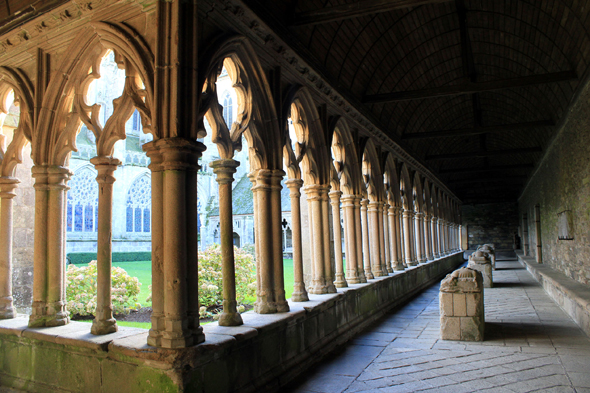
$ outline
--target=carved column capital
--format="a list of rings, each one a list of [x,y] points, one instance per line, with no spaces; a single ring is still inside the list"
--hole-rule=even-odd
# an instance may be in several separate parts
[[[305,192],[308,200],[326,200],[329,188],[329,187],[323,185],[311,184],[313,185],[309,185],[302,187]]]
[[[415,218],[419,220],[424,218],[424,213],[419,211],[417,213],[416,211],[414,215],[415,217]]]
[[[15,190],[20,182],[17,178],[11,177],[0,177],[0,198],[5,199],[11,199],[16,196]]]
[[[34,188],[38,190],[67,190],[67,182],[73,174],[67,168],[53,165],[37,165],[32,168],[32,176],[35,180]]]
[[[368,199],[362,198],[360,201],[361,208],[366,209],[368,208],[368,206],[370,203]]]
[[[220,159],[210,162],[209,165],[213,170],[216,175],[216,181],[220,184],[230,184],[234,181],[233,175],[236,171],[236,169],[241,163],[233,159]]]
[[[290,179],[285,182],[285,183],[288,188],[289,188],[290,192],[290,197],[293,198],[299,198],[301,195],[301,188],[303,185],[303,180],[299,179]]]
[[[153,172],[157,172],[167,170],[182,170],[195,171],[199,169],[198,160],[206,149],[205,145],[192,139],[177,137],[160,139],[145,144],[141,147],[146,153],[147,156],[151,159],[150,168]]]
[[[95,167],[98,173],[96,179],[99,184],[112,184],[117,180],[113,175],[118,166],[121,165],[121,161],[116,158],[108,156],[98,156],[91,159],[90,161]]]
[[[340,206],[341,197],[343,193],[340,191],[332,191],[328,194],[331,201],[331,204],[334,206]]]
[[[414,211],[410,210],[403,209],[402,211],[402,215],[404,218],[408,218],[409,217],[410,219],[414,217]]]

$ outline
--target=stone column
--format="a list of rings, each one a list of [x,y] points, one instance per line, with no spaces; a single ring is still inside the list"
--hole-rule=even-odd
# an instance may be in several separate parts
[[[18,179],[11,177],[0,177],[0,205],[1,209],[0,214],[0,319],[10,319],[16,317],[16,312],[13,306],[12,287],[12,255],[13,233],[13,203],[12,199],[16,196],[15,190],[19,182]]]
[[[431,219],[432,245],[433,253],[433,257],[437,259],[441,257],[439,248],[438,233],[438,218],[432,215]]]
[[[416,212],[414,216],[414,221],[415,235],[416,245],[417,259],[418,263],[422,263],[426,262],[426,258],[424,257],[423,250],[424,249],[423,245],[424,239],[422,235],[423,223],[422,225],[424,213],[420,212]]]
[[[223,311],[219,318],[219,326],[238,326],[243,324],[241,316],[237,310],[235,271],[235,265],[233,239],[233,219],[232,196],[232,184],[234,180],[233,175],[240,164],[238,161],[231,159],[220,159],[211,162],[209,165],[216,176],[216,180],[219,185],[219,207],[220,241],[222,260],[223,302]]]
[[[294,289],[292,295],[291,300],[295,302],[303,302],[309,300],[305,286],[303,276],[302,240],[301,225],[300,199],[301,195],[300,190],[303,184],[302,179],[290,179],[285,183],[290,190],[291,206],[292,234],[293,252],[294,274]]]
[[[340,209],[340,198],[343,192],[337,191],[330,191],[329,196],[331,201],[333,222],[334,244],[335,270],[335,280],[334,285],[339,288],[348,286],[344,274],[343,268],[342,245],[342,241]]]
[[[356,236],[355,237],[356,231],[355,208],[354,204],[356,197],[353,195],[345,195],[341,198],[344,217],[345,235],[346,263],[346,277],[351,284],[356,284],[361,282],[357,269],[358,261],[357,263]]]
[[[524,213],[522,218],[523,224],[523,237],[522,241],[523,245],[523,253],[524,257],[529,255],[529,251],[528,230],[528,224],[527,213]]]
[[[414,266],[418,264],[418,262],[415,258],[414,253],[414,240],[412,232],[414,211],[406,210],[404,209],[402,213],[404,230],[404,236],[405,258],[405,262],[407,266]]]
[[[391,206],[388,210],[388,214],[390,231],[390,240],[392,260],[392,267],[394,271],[400,271],[404,270],[404,266],[402,258],[401,247],[401,239],[399,218],[399,214],[400,208],[395,206]]]
[[[290,309],[285,297],[283,257],[282,242],[282,221],[281,192],[282,188],[281,183],[286,173],[280,169],[275,169],[270,171],[271,199],[271,214],[270,219],[272,222],[273,246],[273,258],[272,262],[273,280],[273,287],[274,301],[278,312],[288,312]]]
[[[204,335],[198,321],[198,269],[197,240],[197,185],[196,178],[198,166],[197,161],[205,147],[202,143],[189,139],[175,137],[162,139],[147,143],[143,147],[152,161],[152,195],[156,197],[152,201],[152,264],[156,269],[152,274],[152,291],[156,316],[152,315],[152,321],[156,326],[152,326],[148,340],[149,345],[171,348],[181,348],[191,346],[204,341]],[[162,300],[156,300],[160,296]]]
[[[383,273],[381,254],[381,245],[380,232],[379,217],[380,215],[379,202],[371,201],[370,200],[368,208],[369,238],[369,241],[371,253],[371,269],[374,276],[377,277],[387,275]]]
[[[324,266],[325,281],[328,289],[328,293],[336,293],[337,291],[334,283],[335,279],[334,268],[332,264],[330,241],[330,225],[329,220],[330,202],[328,194],[329,190],[329,186],[325,186],[321,192],[322,227],[323,234]]]
[[[304,187],[307,197],[309,207],[310,237],[309,241],[311,242],[313,274],[312,284],[309,293],[314,294],[323,294],[328,293],[328,284],[326,281],[326,266],[324,262],[325,254],[324,245],[324,238],[326,234],[323,227],[324,223],[324,218],[322,210],[323,186],[319,185],[309,185]]]
[[[362,222],[361,217],[362,213],[361,209],[362,201],[363,200],[362,196],[356,195],[354,201],[354,207],[355,229],[356,247],[357,257],[356,262],[356,267],[357,273],[359,277],[360,283],[366,283],[369,278],[366,276],[363,265],[364,241],[364,233],[362,227]],[[366,220],[366,210],[364,219],[362,220]],[[370,269],[370,263],[369,266]]]
[[[34,276],[32,314],[29,319],[29,327],[59,326],[67,324],[69,320],[65,305],[65,282],[64,278],[65,270],[65,259],[64,238],[65,234],[64,215],[64,201],[67,188],[66,184],[71,174],[65,167],[41,165],[32,167],[32,175],[35,180],[35,209],[34,248]]]
[[[431,219],[433,217],[430,215],[425,215],[424,220],[425,243],[426,253],[426,259],[429,260],[434,260],[434,257],[432,247]]]
[[[368,211],[369,199],[361,199],[361,208],[362,230],[362,244],[363,256],[364,272],[366,279],[374,279],[371,262],[373,256],[371,252],[369,239],[368,224]]]
[[[387,221],[384,221],[384,217],[385,205],[383,202],[379,202],[378,207],[378,217],[377,215],[379,226],[379,237],[380,255],[381,269],[383,277],[388,275],[387,264],[389,259],[387,255],[388,251],[386,244],[386,234],[385,229]]]
[[[113,185],[116,179],[113,175],[118,166],[121,165],[121,161],[115,158],[107,156],[99,156],[91,159],[90,161],[94,166],[97,171],[97,179],[99,193],[98,198],[97,246],[97,301],[95,315],[91,329],[91,333],[97,335],[109,334],[118,331],[116,321],[113,316],[113,312],[111,288],[112,282],[111,276],[112,266],[112,219],[113,197]]]
[[[391,233],[393,233],[389,219],[389,205],[386,203],[384,203],[383,208],[383,224],[384,232],[383,236],[385,240],[385,247],[386,267],[388,274],[393,272],[392,264],[393,258],[393,246],[391,240]]]
[[[444,219],[439,218],[438,223],[438,232],[439,244],[440,254],[443,258],[446,254],[444,239],[444,228],[445,224],[444,223]]]
[[[542,256],[542,248],[541,229],[540,208],[539,204],[535,205],[535,226],[536,248],[536,262],[539,263],[543,263]]]

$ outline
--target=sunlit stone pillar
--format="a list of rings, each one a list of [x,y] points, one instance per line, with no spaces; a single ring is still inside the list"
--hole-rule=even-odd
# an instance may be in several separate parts
[[[344,274],[343,268],[342,245],[342,241],[340,209],[340,199],[343,192],[337,191],[330,191],[329,196],[331,201],[333,222],[334,244],[335,274],[335,280],[334,285],[339,288],[348,286]]]
[[[223,310],[219,318],[219,326],[238,326],[243,324],[241,316],[237,310],[235,270],[234,250],[233,241],[233,219],[232,196],[232,184],[234,180],[233,175],[240,164],[238,161],[231,159],[220,159],[211,162],[209,165],[216,176],[216,180],[219,185],[219,206],[220,242],[222,258],[223,303]]]
[[[112,252],[112,231],[113,185],[115,181],[114,172],[121,163],[118,159],[107,156],[99,156],[91,159],[90,161],[94,166],[97,171],[98,195],[97,249],[97,301],[95,315],[91,329],[91,333],[97,335],[102,335],[116,332],[118,329],[113,313],[111,290]]]
[[[35,215],[34,246],[34,277],[32,313],[29,317],[29,327],[57,326],[68,324],[69,318],[65,306],[65,257],[64,238],[65,234],[64,215],[64,205],[67,179],[72,175],[65,167],[40,165],[32,167],[32,175],[35,180]]]
[[[382,205],[383,211],[381,219],[383,223],[383,235],[385,246],[385,267],[388,273],[393,273],[392,262],[393,259],[392,254],[392,249],[393,247],[391,243],[390,233],[394,231],[390,228],[390,224],[388,216],[389,206],[386,202]]]
[[[291,206],[291,215],[293,251],[294,275],[294,289],[291,298],[292,301],[297,302],[303,302],[309,300],[305,286],[303,276],[302,240],[301,227],[301,223],[300,200],[301,194],[300,190],[303,184],[303,180],[299,179],[292,179],[285,182],[285,183],[290,190]]]
[[[360,203],[361,203],[362,234],[362,246],[363,254],[364,274],[367,279],[374,279],[371,262],[373,257],[370,247],[369,235],[368,226],[368,211],[369,199],[362,199]]]
[[[384,210],[384,203],[379,201],[378,208],[378,213],[377,217],[379,226],[379,235],[380,257],[380,264],[381,268],[382,276],[388,276],[387,265],[387,260],[388,262],[387,253],[386,240],[385,233]]]
[[[324,270],[326,284],[328,289],[328,293],[336,293],[337,291],[334,283],[335,279],[334,268],[332,264],[330,241],[330,231],[329,216],[330,212],[329,186],[325,186],[321,191],[322,226],[323,230]]]
[[[386,270],[384,271],[381,251],[382,249],[381,245],[380,222],[379,217],[383,215],[380,209],[380,203],[378,202],[370,201],[368,208],[368,222],[370,227],[369,236],[369,241],[371,249],[371,268],[372,272],[375,277],[383,276],[387,276]]]
[[[404,266],[402,258],[401,247],[401,241],[400,224],[399,222],[400,218],[399,214],[400,208],[395,206],[391,206],[388,210],[388,214],[390,231],[390,240],[392,260],[392,267],[394,271],[400,271],[404,270]]]
[[[414,251],[414,244],[413,229],[412,231],[413,225],[414,213],[413,211],[404,209],[402,213],[404,230],[404,238],[405,258],[405,262],[407,266],[414,266],[418,264],[418,262],[415,258]]]
[[[422,221],[423,219],[424,213],[420,212],[416,212],[414,218],[414,222],[416,245],[417,259],[418,263],[422,263],[427,262],[423,252],[424,248],[423,245],[424,239],[422,235],[423,227]]]
[[[0,180],[0,278],[0,319],[10,319],[16,317],[16,312],[13,306],[12,287],[12,255],[13,233],[13,199],[16,195],[15,190],[19,182],[18,179],[11,177],[1,177]]]
[[[143,147],[147,154],[151,158],[152,182],[152,265],[155,269],[152,273],[152,287],[154,314],[152,318],[152,328],[148,337],[148,344],[168,348],[179,348],[191,346],[204,341],[204,335],[198,319],[198,269],[197,240],[197,161],[205,147],[202,143],[189,139],[176,137],[163,139],[147,143]]]
[[[444,219],[440,218],[438,220],[438,233],[439,243],[440,253],[441,257],[447,256],[446,255],[446,253],[444,241]]]
[[[434,260],[432,245],[431,221],[432,216],[430,215],[425,215],[423,223],[424,224],[425,242],[426,256],[427,260]]]
[[[362,227],[362,220],[366,220],[366,213],[364,218],[361,219],[362,211],[361,212],[363,196],[357,195],[354,200],[354,207],[355,229],[357,263],[356,268],[360,283],[366,283],[368,278],[365,273],[363,264],[364,242],[364,233]],[[370,269],[370,263],[369,266]]]
[[[322,207],[323,203],[322,204],[324,186],[320,185],[309,185],[304,187],[309,207],[310,236],[309,240],[311,244],[312,254],[313,277],[311,287],[308,293],[315,294],[322,294],[329,293],[329,284],[326,280],[326,264],[324,263],[325,255],[325,244],[324,239],[327,235],[324,230],[324,216]]]
[[[278,313],[288,312],[290,309],[285,297],[284,274],[282,239],[282,222],[281,193],[282,187],[281,183],[286,173],[280,169],[275,169],[270,171],[271,211],[272,215],[268,218],[272,221],[273,247],[273,257],[272,261],[273,279],[273,288],[274,300]]]
[[[346,277],[348,282],[352,284],[361,283],[357,268],[358,262],[357,263],[356,236],[356,225],[354,203],[356,197],[353,195],[345,195],[341,197],[344,219],[344,226],[346,261]]]
[[[437,259],[441,257],[439,250],[438,233],[438,218],[432,215],[431,220],[431,239],[432,243],[433,257]]]

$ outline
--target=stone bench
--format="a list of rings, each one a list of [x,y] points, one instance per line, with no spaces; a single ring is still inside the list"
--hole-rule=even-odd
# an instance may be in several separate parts
[[[441,283],[439,296],[440,308],[441,339],[446,340],[473,341],[483,341],[484,337],[485,320],[484,315],[484,303],[483,280],[482,275],[479,271],[468,268],[461,268],[448,275]]]

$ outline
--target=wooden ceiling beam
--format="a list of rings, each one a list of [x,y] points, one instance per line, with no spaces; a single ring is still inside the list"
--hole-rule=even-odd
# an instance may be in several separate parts
[[[402,139],[406,140],[415,139],[439,138],[461,136],[469,136],[482,134],[507,132],[514,131],[526,131],[535,129],[541,127],[553,126],[556,124],[551,120],[539,120],[541,121],[536,121],[490,126],[484,126],[468,128],[445,130],[414,133],[402,135]]]
[[[471,168],[473,167],[465,168],[455,168],[443,169],[438,172],[442,175],[447,174],[454,174],[477,173],[481,173],[501,171],[507,170],[530,169],[534,169],[534,164],[519,164],[515,165],[496,166],[484,168]]]
[[[453,0],[365,0],[337,6],[323,8],[318,10],[296,13],[293,17],[290,26],[303,26],[320,24],[355,18],[367,15],[388,12],[399,9],[410,8],[424,5],[448,2]]]
[[[477,158],[481,158],[493,156],[510,155],[514,155],[519,154],[540,152],[542,151],[542,147],[533,147],[529,148],[524,148],[503,150],[489,151],[470,152],[445,154],[431,155],[426,156],[426,161],[430,161],[448,159]]]
[[[451,96],[461,95],[523,87],[535,85],[577,80],[577,75],[573,70],[553,73],[527,76],[494,81],[478,82],[469,82],[456,85],[451,85],[427,89],[371,95],[365,96],[362,101],[363,103],[370,104],[390,102],[395,102]]]

